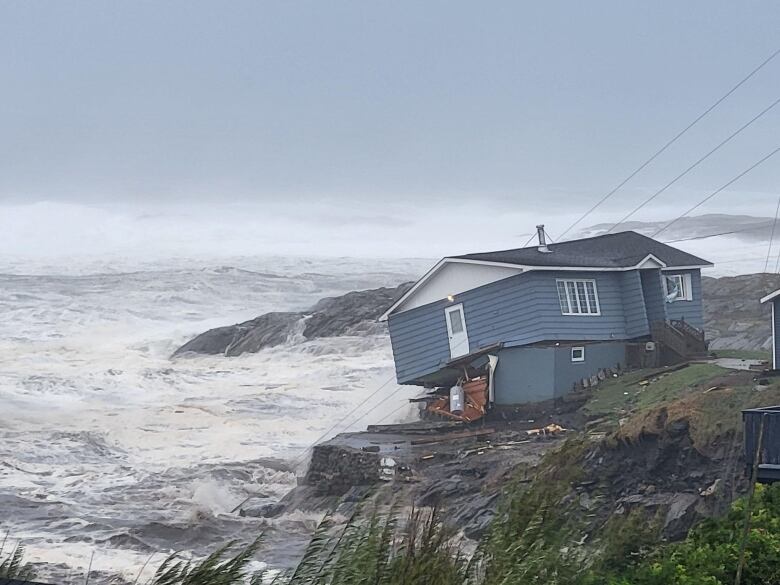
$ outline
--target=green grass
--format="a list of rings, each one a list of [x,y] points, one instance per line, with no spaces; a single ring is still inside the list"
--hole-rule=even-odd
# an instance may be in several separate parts
[[[769,351],[759,350],[741,350],[720,349],[711,351],[718,357],[721,358],[750,359],[767,360],[771,359],[771,354]]]
[[[683,369],[667,373],[660,372],[655,380],[646,385],[640,385],[639,381],[649,374],[648,369],[629,373],[621,377],[608,380],[596,387],[591,397],[583,408],[585,414],[593,418],[604,417],[611,420],[616,420],[631,413],[653,407],[659,403],[683,397],[687,392],[698,387],[706,386],[708,381],[725,374],[729,371],[712,364],[693,364]]]

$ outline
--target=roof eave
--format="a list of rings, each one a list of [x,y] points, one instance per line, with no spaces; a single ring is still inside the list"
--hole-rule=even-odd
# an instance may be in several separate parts
[[[765,296],[760,299],[760,303],[763,304],[772,300],[779,296],[780,296],[780,289],[777,290]]]
[[[378,321],[383,322],[387,320],[391,314],[409,298],[446,263],[461,263],[487,265],[509,267],[523,268],[523,266],[517,264],[488,261],[484,261],[451,257],[445,257],[438,262],[427,272],[403,295],[380,316]]]

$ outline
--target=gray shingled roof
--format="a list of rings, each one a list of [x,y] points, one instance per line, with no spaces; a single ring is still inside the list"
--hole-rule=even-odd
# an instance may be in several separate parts
[[[711,265],[708,261],[633,231],[627,231],[547,245],[551,253],[539,252],[537,246],[491,252],[467,254],[452,258],[537,266],[616,268],[635,266],[651,253],[668,266],[688,266]]]

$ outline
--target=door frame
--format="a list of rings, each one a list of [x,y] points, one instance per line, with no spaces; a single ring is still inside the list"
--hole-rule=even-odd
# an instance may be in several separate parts
[[[445,318],[451,359],[457,358],[470,353],[470,344],[466,324],[465,314],[463,304],[459,303],[445,308]],[[462,329],[462,333],[465,338],[465,347],[466,351],[453,355],[453,338],[456,334],[452,332],[450,314],[456,311],[460,311]]]

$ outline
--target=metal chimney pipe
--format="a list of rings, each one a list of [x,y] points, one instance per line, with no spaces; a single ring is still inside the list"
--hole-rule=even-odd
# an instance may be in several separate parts
[[[544,253],[549,253],[552,251],[547,247],[544,226],[545,225],[541,224],[536,226],[537,230],[538,240],[539,242],[538,251]]]

